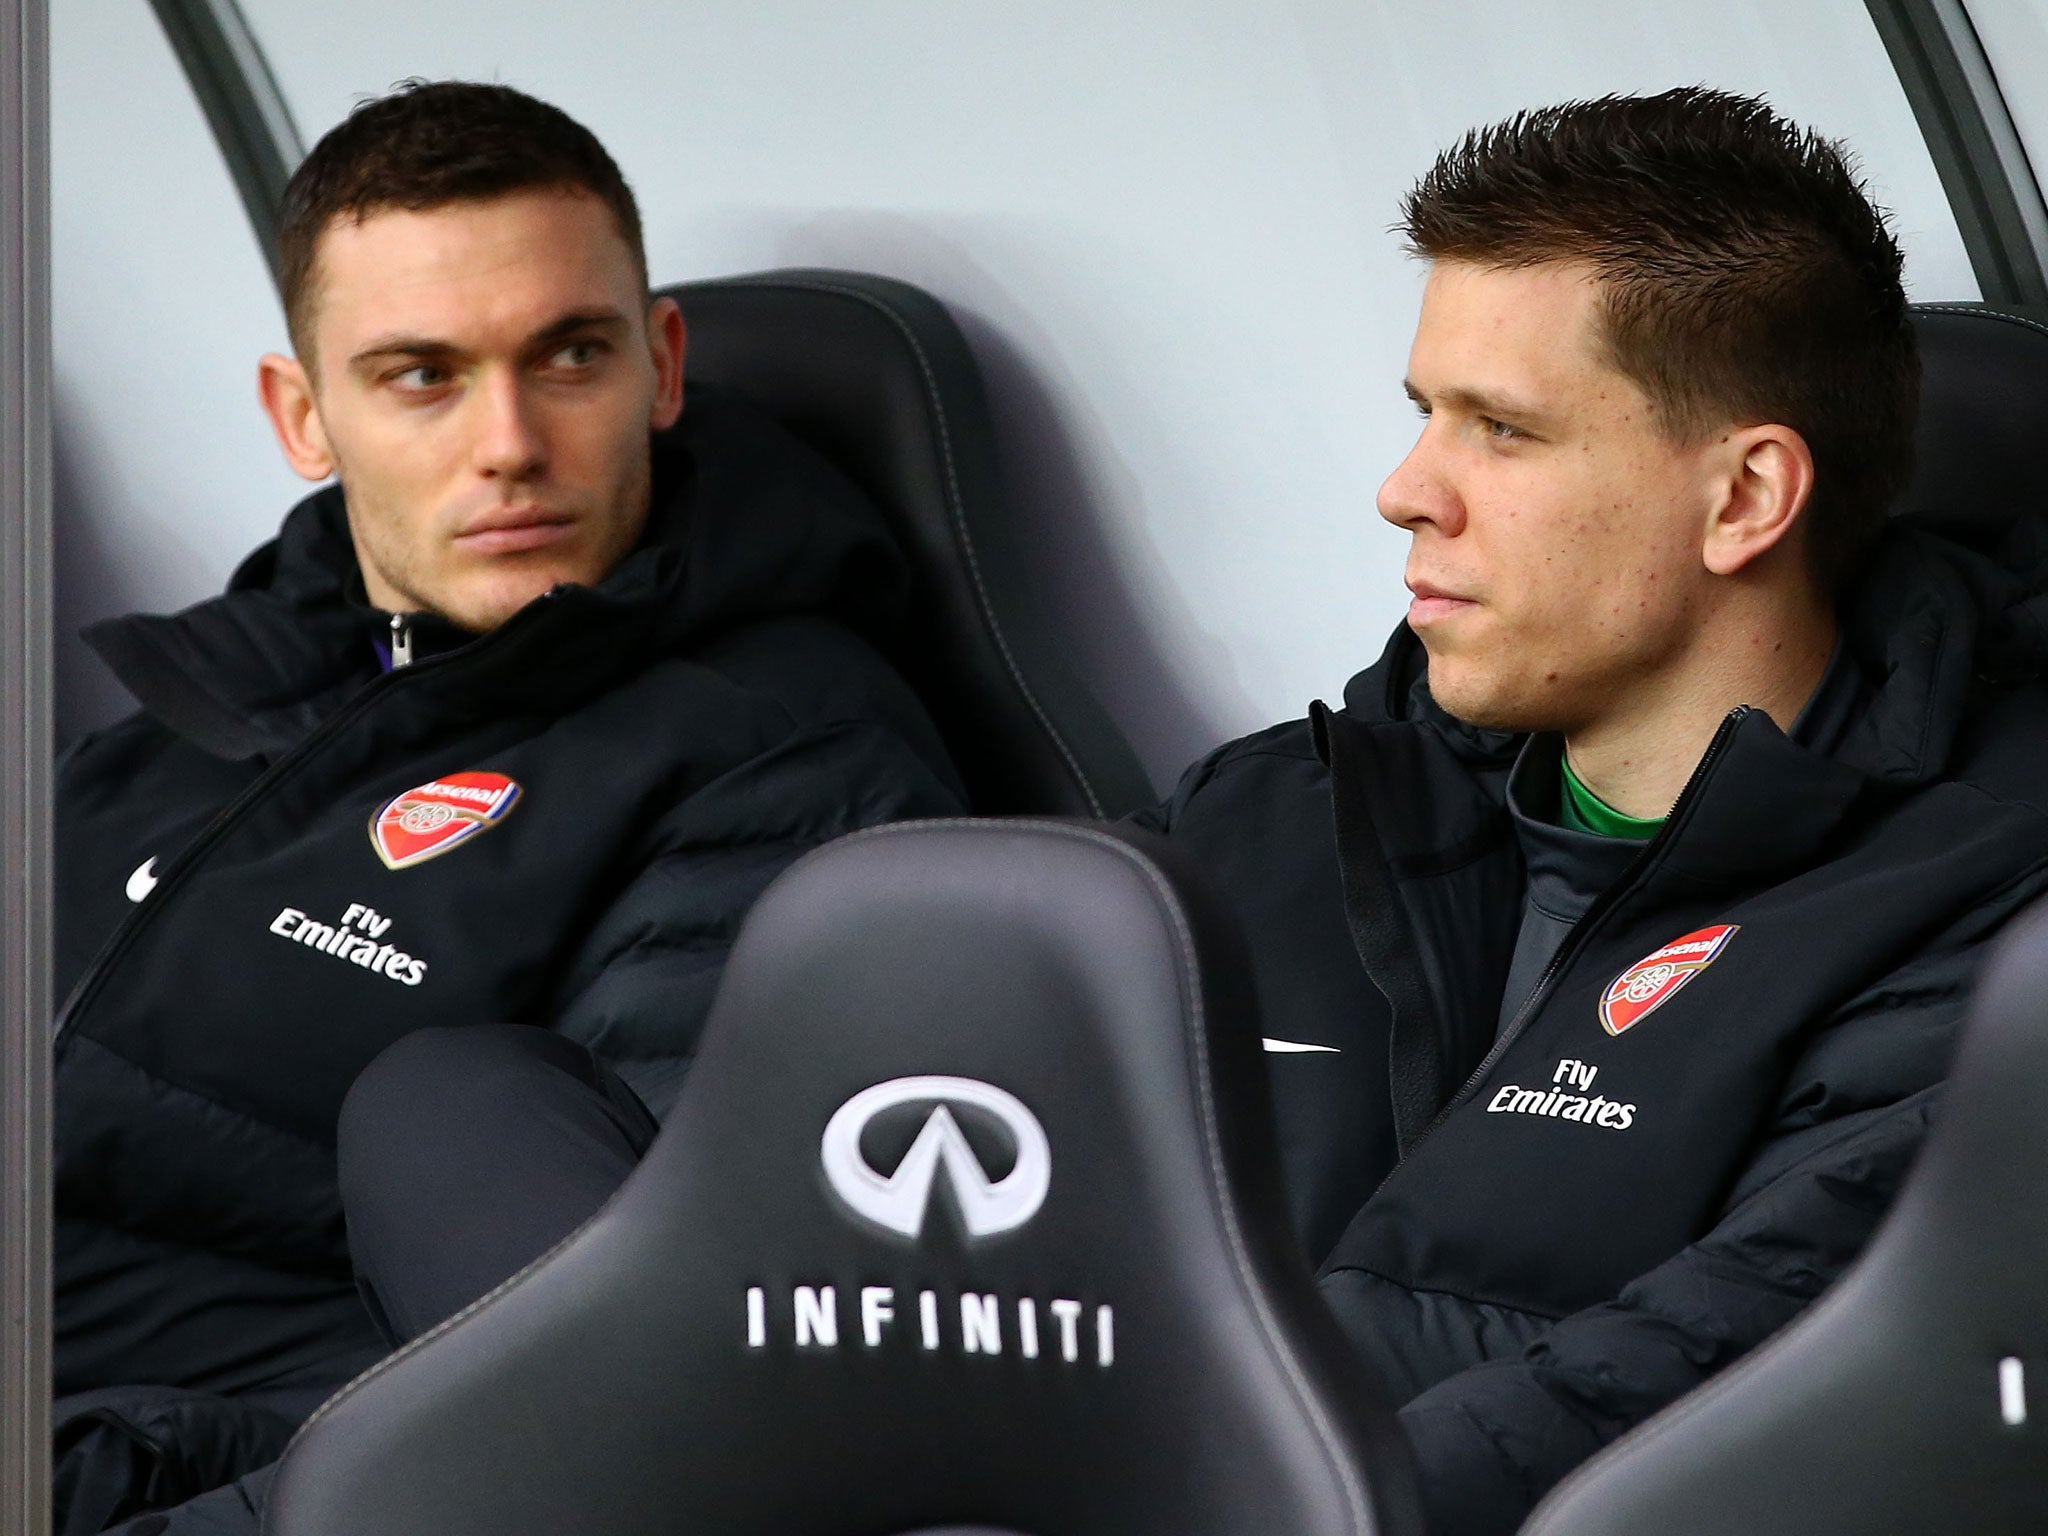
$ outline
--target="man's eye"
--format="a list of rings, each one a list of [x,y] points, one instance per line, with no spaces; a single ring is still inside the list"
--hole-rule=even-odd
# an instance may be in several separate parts
[[[597,360],[603,348],[601,343],[594,340],[581,340],[571,342],[558,349],[549,360],[551,366],[573,369],[587,368]]]
[[[1483,429],[1489,437],[1496,441],[1510,441],[1524,438],[1528,435],[1520,429],[1509,424],[1490,417],[1480,417]]]
[[[437,365],[417,364],[387,375],[387,381],[403,391],[427,391],[440,387],[449,381],[449,373]]]

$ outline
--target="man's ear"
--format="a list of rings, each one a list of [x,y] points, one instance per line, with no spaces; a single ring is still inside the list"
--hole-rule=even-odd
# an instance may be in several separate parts
[[[1812,494],[1816,473],[1812,454],[1801,433],[1780,423],[1737,428],[1720,445],[1722,452],[1716,455],[1726,474],[1705,532],[1702,558],[1709,572],[1725,576],[1741,570],[1759,557],[1791,539]]]
[[[650,417],[650,427],[657,432],[675,424],[683,410],[683,372],[686,332],[680,308],[671,297],[655,299],[650,308],[647,323],[650,351],[656,372],[657,385]]]
[[[335,462],[308,376],[300,361],[271,352],[259,361],[259,397],[291,469],[312,482],[327,479],[335,473]]]

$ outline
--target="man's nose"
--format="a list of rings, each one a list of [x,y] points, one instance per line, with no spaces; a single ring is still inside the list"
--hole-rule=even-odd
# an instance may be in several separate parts
[[[546,463],[545,439],[518,374],[489,371],[481,378],[473,397],[478,415],[473,450],[474,467],[484,477],[512,480],[528,480],[542,471]]]
[[[1462,500],[1446,474],[1431,426],[1428,422],[1408,454],[1382,484],[1375,502],[1380,515],[1390,523],[1414,533],[1424,524],[1433,524],[1441,535],[1454,536],[1463,529],[1464,515]]]

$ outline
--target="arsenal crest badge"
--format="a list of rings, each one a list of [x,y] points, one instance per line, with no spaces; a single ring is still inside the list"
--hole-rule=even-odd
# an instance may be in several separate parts
[[[463,841],[488,829],[508,813],[522,793],[519,784],[502,774],[479,771],[454,773],[409,790],[387,802],[371,819],[369,829],[372,843],[387,869],[406,869],[446,852]]]
[[[1740,925],[1722,925],[1698,930],[1677,939],[1650,954],[1617,976],[1600,999],[1600,1015],[1603,1026],[1611,1036],[1619,1036],[1661,1006],[1718,957]]]

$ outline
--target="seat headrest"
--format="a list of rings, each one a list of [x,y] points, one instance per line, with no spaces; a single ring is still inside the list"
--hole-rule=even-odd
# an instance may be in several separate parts
[[[1895,507],[1895,515],[1914,515],[1961,543],[1995,550],[2001,533],[2019,511],[2038,507],[2041,445],[2048,440],[2048,325],[2026,315],[1979,305],[1931,304],[1914,306],[1913,315],[1922,363],[1922,383],[1914,475]]]
[[[691,1530],[839,1536],[983,1525],[1041,1536],[1236,1536],[1260,1528],[1304,1536],[1389,1536],[1418,1529],[1410,1470],[1391,1418],[1369,1400],[1286,1229],[1247,962],[1234,935],[1165,845],[1097,827],[1039,821],[894,826],[845,839],[801,861],[763,896],[741,932],[686,1091],[644,1164],[581,1233],[484,1302],[344,1391],[312,1420],[280,1465],[269,1527],[278,1536],[553,1536],[568,1529],[645,1536]]]
[[[995,432],[979,368],[964,336],[942,303],[910,284],[866,273],[795,269],[684,284],[664,291],[681,303],[689,329],[689,378],[724,387],[768,411],[851,478],[884,513],[910,561],[914,587],[907,631],[891,656],[917,689],[950,748],[978,812],[1119,816],[1157,798],[1133,750],[1067,661],[1068,645],[1054,628],[1023,552],[1033,532],[1018,524],[997,468]]]

